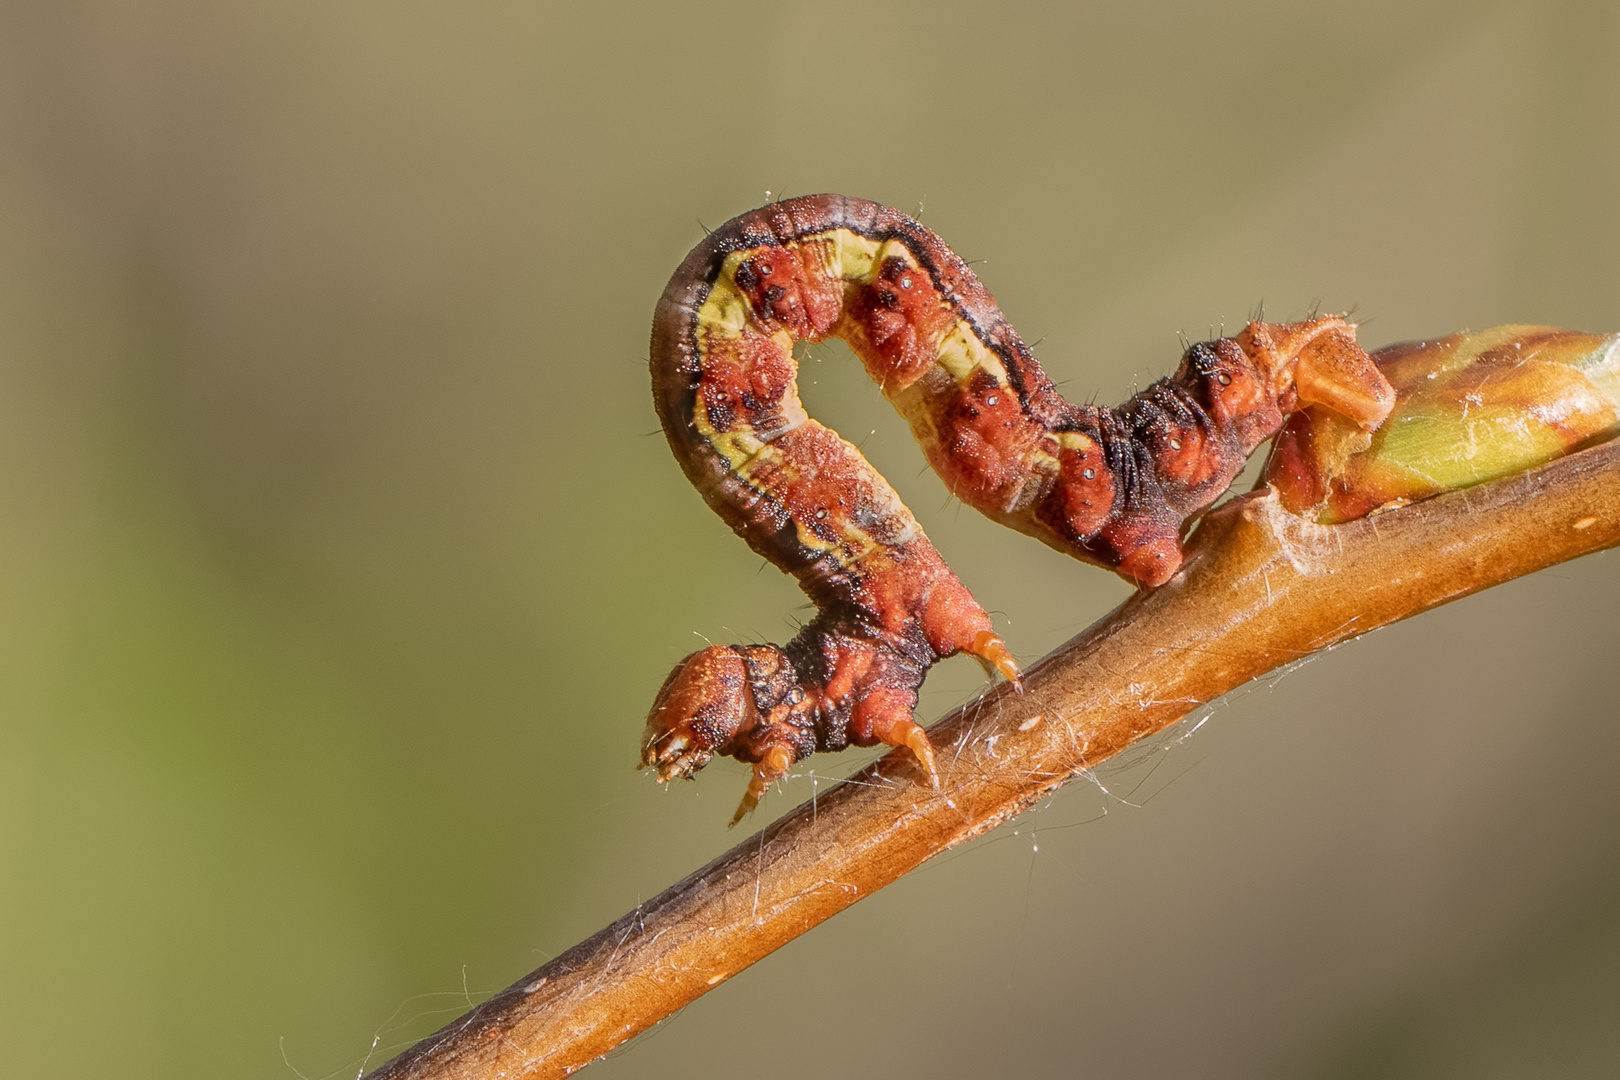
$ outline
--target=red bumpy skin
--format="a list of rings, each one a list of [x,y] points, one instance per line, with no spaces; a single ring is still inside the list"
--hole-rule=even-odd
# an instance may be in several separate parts
[[[967,651],[1014,680],[1018,670],[983,610],[948,568],[897,495],[856,449],[806,415],[797,394],[794,342],[845,339],[902,415],[952,493],[987,515],[1144,586],[1162,585],[1180,568],[1182,528],[1226,491],[1251,452],[1306,402],[1329,407],[1371,430],[1393,406],[1393,391],[1355,341],[1353,325],[1335,315],[1292,324],[1250,323],[1239,336],[1191,346],[1177,371],[1114,410],[1064,401],[968,266],[931,232],[897,210],[840,195],[818,195],[773,204],[728,221],[692,251],[670,281],[654,315],[651,361],[654,400],[672,449],[692,483],[750,547],[796,577],[820,612],[787,646],[710,646],[683,661],[664,684],[648,719],[643,758],[664,780],[689,775],[718,753],[756,765],[739,817],[796,761],[816,751],[880,743],[911,747],[932,782],[932,750],[911,716],[922,679],[937,659]]]

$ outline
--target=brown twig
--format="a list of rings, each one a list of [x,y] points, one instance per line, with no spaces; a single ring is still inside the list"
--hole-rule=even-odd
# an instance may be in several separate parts
[[[1611,442],[1532,471],[1343,525],[1321,527],[1290,516],[1268,492],[1237,499],[1209,514],[1198,531],[1187,571],[1159,590],[1139,594],[1028,671],[1022,694],[1004,685],[950,715],[929,731],[942,761],[940,790],[922,787],[909,754],[895,753],[782,819],[370,1074],[373,1080],[563,1077],[675,1011],[805,931],[946,850],[1006,822],[1068,780],[1233,688],[1326,647],[1526,573],[1620,543],[1620,444]]]

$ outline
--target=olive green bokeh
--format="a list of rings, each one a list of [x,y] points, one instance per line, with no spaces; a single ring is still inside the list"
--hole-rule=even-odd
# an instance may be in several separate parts
[[[916,210],[976,267],[1069,395],[1115,401],[1175,364],[1178,335],[1236,326],[1263,300],[1271,318],[1356,307],[1368,345],[1514,321],[1620,331],[1620,90],[1611,55],[1620,20],[1608,4],[885,5],[828,1],[811,5],[9,4],[0,9],[0,970],[8,1076],[351,1077],[376,1039],[373,1064],[723,850],[743,773],[725,763],[666,793],[631,768],[646,707],[669,666],[703,640],[782,639],[804,613],[802,596],[726,531],[683,481],[655,428],[643,362],[653,300],[700,230],[776,194],[841,190]],[[1620,564],[1599,555],[1383,632],[1215,709],[1211,722],[844,914],[594,1068],[602,1076],[1027,1075],[1588,1075],[1618,1061],[1620,752],[1610,671]],[[802,378],[811,410],[867,449],[1026,661],[1082,628],[1124,595],[1123,585],[957,509],[846,355],[814,349]],[[935,713],[979,686],[973,665],[953,662],[931,677],[924,709]],[[812,794],[804,776],[764,803],[766,817]]]

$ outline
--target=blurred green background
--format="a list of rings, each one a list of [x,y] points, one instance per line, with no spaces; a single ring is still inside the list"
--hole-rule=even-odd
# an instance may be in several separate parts
[[[277,3],[6,3],[0,13],[0,1024],[8,1077],[354,1077],[727,848],[744,771],[728,761],[667,792],[631,769],[646,708],[669,667],[703,640],[783,640],[804,599],[730,534],[683,481],[656,428],[644,366],[649,318],[664,281],[703,229],[776,195],[842,190],[916,211],[976,267],[1071,397],[1114,401],[1175,365],[1178,335],[1235,327],[1262,301],[1273,319],[1354,307],[1369,345],[1514,321],[1620,331],[1620,18],[1612,4],[780,4]],[[1620,1069],[1620,742],[1612,680],[1620,561],[1596,555],[1382,632],[1222,702],[1192,738],[1168,738],[840,916],[592,1068],[601,1077],[1050,1074],[1119,1077],[1592,1076]],[[1027,662],[1078,631],[1126,595],[1122,584],[951,505],[902,428],[841,349],[820,348],[803,374],[811,410],[869,451]],[[863,758],[821,759],[765,802],[758,825]],[[977,668],[954,660],[931,677],[925,710],[934,715],[980,687]]]

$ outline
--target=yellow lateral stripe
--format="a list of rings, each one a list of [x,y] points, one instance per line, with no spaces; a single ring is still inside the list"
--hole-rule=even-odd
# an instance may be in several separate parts
[[[741,337],[751,317],[751,312],[745,298],[734,282],[734,271],[747,252],[738,252],[727,258],[722,274],[711,288],[709,296],[696,315],[696,330],[701,336],[705,331],[729,338]]]
[[[882,261],[878,257],[879,242],[861,236],[847,229],[836,229],[830,235],[833,245],[833,254],[836,258],[830,266],[836,277],[848,283],[869,284],[875,277]]]
[[[707,421],[706,410],[701,410],[705,414],[696,426],[705,439],[726,461],[732,471],[740,474],[749,462],[757,458],[769,445],[750,428],[727,431],[718,431]]]
[[[1097,449],[1096,442],[1083,433],[1074,431],[1061,431],[1052,433],[1060,447],[1071,450],[1087,452]]]
[[[975,370],[983,370],[992,378],[997,386],[1006,386],[1008,382],[1006,370],[999,357],[985,346],[966,320],[959,320],[941,342],[937,354],[937,361],[959,385],[967,383]]]
[[[897,257],[922,273],[910,248],[899,237],[880,241],[864,237],[848,229],[840,228],[799,238],[792,247],[814,246],[826,273],[849,284],[871,284],[887,259]],[[736,269],[757,250],[752,248],[728,253],[710,292],[695,317],[699,343],[707,336],[735,340],[745,334],[752,319],[751,307],[735,282]],[[947,334],[936,352],[936,361],[958,385],[966,383],[978,369],[987,373],[998,386],[1008,386],[1007,372],[999,357],[984,345],[967,321],[959,319]],[[720,431],[713,426],[700,399],[693,425],[735,473],[742,475],[748,464],[760,456],[769,444],[751,429]],[[808,419],[796,395],[782,404],[789,431]],[[914,410],[927,414],[927,405],[917,400],[900,409],[916,430]],[[1062,445],[1083,450],[1090,440],[1082,444],[1063,441]],[[823,550],[821,543],[805,545]]]

